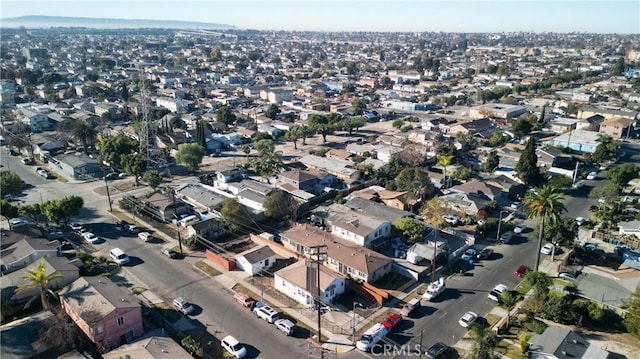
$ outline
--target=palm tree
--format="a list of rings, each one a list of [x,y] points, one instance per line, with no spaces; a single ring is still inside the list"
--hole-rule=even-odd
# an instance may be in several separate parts
[[[538,244],[536,254],[535,271],[537,271],[539,267],[540,257],[540,252],[542,245],[545,221],[549,220],[554,223],[558,221],[560,214],[567,210],[562,202],[565,196],[553,187],[547,185],[536,191],[529,193],[525,199],[525,203],[528,217],[532,219],[536,219],[540,221],[538,240]]]
[[[92,143],[96,141],[97,132],[95,128],[85,120],[79,120],[74,122],[71,128],[71,132],[70,133],[72,137],[80,141],[84,147],[85,154],[87,151],[87,144],[91,142]]]
[[[51,308],[47,297],[47,293],[54,295],[56,294],[48,287],[56,280],[63,277],[59,274],[51,274],[47,275],[45,265],[43,261],[38,262],[37,269],[30,269],[26,272],[29,273],[21,278],[29,282],[15,289],[17,294],[34,289],[38,289],[40,298],[42,303],[43,309],[48,310]],[[39,296],[35,295],[26,303],[25,308],[29,308],[30,304]]]
[[[473,339],[473,344],[470,356],[471,358],[484,359],[494,358],[493,352],[498,342],[498,339],[494,333],[490,330],[482,325],[475,323],[469,329],[469,334]]]
[[[504,291],[501,295],[501,301],[507,310],[507,323],[506,327],[509,328],[510,324],[510,316],[511,312],[516,304],[520,298],[516,295],[512,294],[512,292],[508,291]]]
[[[438,165],[442,166],[444,170],[444,188],[446,188],[448,183],[447,178],[447,167],[452,163],[454,156],[452,155],[441,155],[437,157],[438,163]]]

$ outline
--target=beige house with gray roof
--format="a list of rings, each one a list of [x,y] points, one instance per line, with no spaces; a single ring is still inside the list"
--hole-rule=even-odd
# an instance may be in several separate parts
[[[301,260],[294,264],[284,268],[274,273],[274,280],[275,288],[279,291],[300,303],[306,305],[313,305],[315,301],[314,299],[317,295],[317,282],[309,283],[309,277],[307,274],[307,265],[306,260]],[[334,298],[344,293],[346,288],[345,276],[339,273],[333,271],[324,266],[320,266],[320,298],[321,302],[327,304],[332,302]]]

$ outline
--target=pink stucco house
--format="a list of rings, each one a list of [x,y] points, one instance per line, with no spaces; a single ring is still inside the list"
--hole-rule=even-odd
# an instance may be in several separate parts
[[[81,277],[59,292],[62,305],[65,311],[79,327],[100,350],[106,352],[113,348],[131,342],[143,333],[143,323],[141,306],[132,294],[124,288],[118,286],[106,277]]]

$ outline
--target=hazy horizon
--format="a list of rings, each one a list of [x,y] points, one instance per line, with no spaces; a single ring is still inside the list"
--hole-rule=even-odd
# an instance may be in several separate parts
[[[507,0],[501,1],[450,1],[330,0],[326,1],[306,0],[293,1],[289,0],[219,1],[188,0],[184,1],[118,0],[107,1],[99,0],[39,0],[3,0],[0,6],[3,19],[32,15],[124,20],[187,21],[230,25],[240,29],[266,30],[415,32],[549,32],[566,33],[571,32],[640,34],[640,0],[586,1]]]

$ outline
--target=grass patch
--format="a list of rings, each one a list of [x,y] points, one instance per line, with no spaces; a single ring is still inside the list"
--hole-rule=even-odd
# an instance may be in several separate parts
[[[135,295],[139,295],[148,290],[146,289],[148,288],[138,287],[134,287],[131,290]]]
[[[527,282],[523,281],[516,287],[516,291],[520,294],[524,296],[527,292],[528,293],[531,288],[531,287]]]
[[[159,303],[154,305],[154,309],[160,314],[168,321],[172,324],[176,322],[182,317],[181,313],[173,309],[171,306],[164,302]]]
[[[520,345],[515,345],[510,342],[505,340],[501,340],[497,345],[495,351],[500,353],[509,358],[517,359],[520,358],[524,358]]]
[[[202,260],[195,263],[195,266],[199,269],[204,272],[208,275],[213,277],[222,274],[222,272],[221,272],[209,265],[204,262],[204,260]]]
[[[60,175],[54,172],[55,175],[57,180],[63,183],[67,183],[70,181],[65,177]]]
[[[492,314],[487,314],[485,317],[489,327],[492,327],[499,322],[502,318],[500,316]]]

